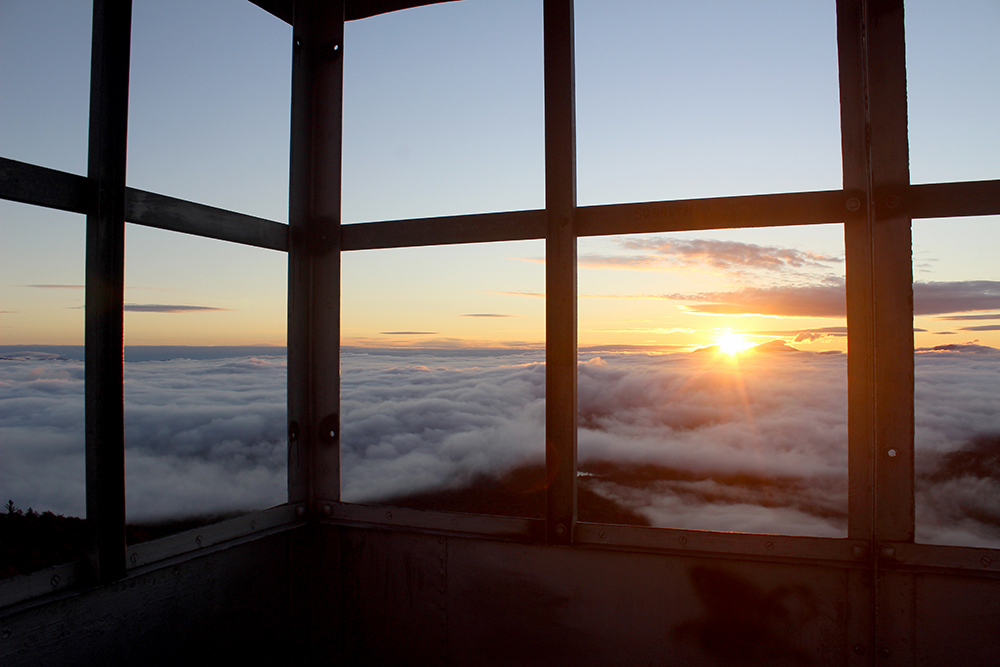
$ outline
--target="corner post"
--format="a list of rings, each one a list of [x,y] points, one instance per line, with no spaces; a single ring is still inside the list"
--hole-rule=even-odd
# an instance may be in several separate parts
[[[549,543],[572,543],[577,516],[576,495],[577,435],[577,245],[575,218],[576,206],[574,33],[573,0],[544,0],[545,165],[547,234],[546,239],[546,442],[547,492],[546,533]]]
[[[95,579],[105,583],[123,578],[126,571],[123,376],[123,307],[126,156],[130,54],[131,0],[94,0],[93,19],[88,174],[95,196],[87,216],[85,308],[85,391],[87,519],[93,533],[91,558]]]

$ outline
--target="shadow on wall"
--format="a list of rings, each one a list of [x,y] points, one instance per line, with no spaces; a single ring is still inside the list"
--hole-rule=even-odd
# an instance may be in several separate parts
[[[768,593],[730,572],[706,567],[695,567],[690,570],[691,581],[704,610],[704,616],[676,626],[671,633],[674,641],[698,648],[719,664],[770,667],[809,665],[813,662],[808,654],[797,645],[797,639],[807,634],[806,629],[820,614],[814,594],[802,585],[779,587]]]

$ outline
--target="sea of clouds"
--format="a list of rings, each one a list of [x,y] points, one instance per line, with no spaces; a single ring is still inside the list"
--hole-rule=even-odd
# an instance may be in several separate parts
[[[582,354],[579,375],[579,455],[582,484],[634,510],[659,526],[839,537],[846,535],[847,481],[846,355],[798,352],[776,345],[773,350],[730,357],[709,351],[652,355],[609,350]],[[482,350],[372,350],[346,348],[342,360],[342,494],[348,502],[370,502],[466,483],[481,475],[500,475],[518,466],[543,462],[545,370],[542,352]],[[258,355],[215,358],[125,361],[125,384],[127,508],[130,521],[267,508],[285,500],[285,357]],[[1000,546],[1000,351],[973,344],[917,351],[917,539],[922,542]],[[0,354],[0,495],[21,507],[79,516],[85,512],[84,467],[83,362],[64,355],[22,350]]]

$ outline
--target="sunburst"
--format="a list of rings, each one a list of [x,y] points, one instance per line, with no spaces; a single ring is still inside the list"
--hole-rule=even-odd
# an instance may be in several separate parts
[[[748,341],[744,335],[739,333],[729,331],[725,331],[716,336],[716,343],[721,351],[731,356],[739,353],[753,346],[752,342]]]

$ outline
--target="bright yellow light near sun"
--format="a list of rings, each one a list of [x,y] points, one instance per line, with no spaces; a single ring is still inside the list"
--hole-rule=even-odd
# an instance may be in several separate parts
[[[730,355],[734,355],[747,349],[753,346],[752,342],[748,341],[744,335],[737,333],[726,331],[716,336],[716,342],[722,352]]]

